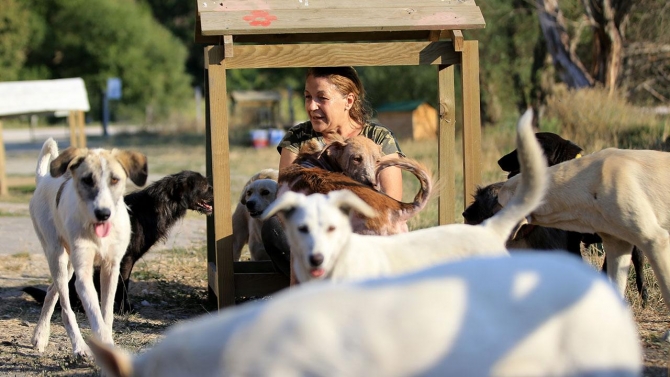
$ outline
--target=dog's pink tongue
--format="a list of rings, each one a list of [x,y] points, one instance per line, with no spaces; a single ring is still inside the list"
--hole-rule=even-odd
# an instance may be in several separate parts
[[[320,268],[318,269],[314,269],[310,271],[311,276],[317,278],[322,276],[325,272],[325,270]]]
[[[95,232],[98,237],[103,238],[109,235],[111,228],[111,222],[107,221],[108,222],[96,223],[95,226]]]

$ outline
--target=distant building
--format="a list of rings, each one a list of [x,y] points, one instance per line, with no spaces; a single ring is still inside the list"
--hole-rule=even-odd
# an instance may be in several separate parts
[[[424,101],[407,101],[403,102],[395,102],[383,104],[376,109],[378,121],[392,131],[397,138],[418,140],[425,139],[434,139],[437,137],[438,115],[437,110]]]
[[[279,108],[282,98],[280,93],[276,91],[261,91],[247,90],[245,91],[232,91],[230,96],[231,98],[231,112],[230,127],[244,129],[275,128],[279,125],[278,113],[279,115]]]

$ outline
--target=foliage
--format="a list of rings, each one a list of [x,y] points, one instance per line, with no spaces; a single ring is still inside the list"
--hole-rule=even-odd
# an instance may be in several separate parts
[[[30,30],[24,26],[29,23],[30,15],[28,11],[23,7],[21,3],[15,0],[0,0],[0,27],[0,68],[0,81],[13,81],[19,79],[19,72],[25,62],[26,56],[25,46],[28,45],[30,38]]]
[[[40,21],[42,29],[35,30],[34,34],[41,34],[41,42],[29,51],[25,69],[27,73],[33,72],[49,72],[43,79],[73,77],[83,77],[86,83],[93,114],[97,114],[102,93],[108,77],[120,77],[123,82],[123,97],[117,107],[119,114],[137,114],[143,112],[147,106],[152,106],[154,113],[165,114],[173,107],[179,105],[189,93],[188,76],[184,73],[185,49],[169,31],[154,21],[148,8],[140,6],[129,0],[100,0],[93,2],[82,0],[57,0],[46,2],[35,0],[24,0]]]

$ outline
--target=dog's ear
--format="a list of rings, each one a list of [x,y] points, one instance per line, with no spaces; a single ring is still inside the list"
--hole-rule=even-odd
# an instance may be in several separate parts
[[[295,209],[299,204],[303,202],[306,196],[304,194],[288,191],[274,201],[266,208],[261,217],[264,221],[276,214],[281,212],[285,214]]]
[[[63,175],[69,168],[72,169],[76,168],[84,159],[88,150],[72,147],[68,147],[55,159],[50,163],[50,173],[52,177],[59,177]]]
[[[331,203],[348,215],[349,211],[353,210],[368,218],[372,218],[378,216],[377,212],[368,204],[350,190],[336,190],[328,193],[327,197]]]
[[[128,151],[113,149],[112,153],[122,166],[126,172],[127,175],[135,185],[140,187],[145,185],[148,175],[147,157],[141,153],[132,151]]]
[[[341,157],[346,146],[346,143],[342,140],[335,140],[328,144],[319,154],[318,158],[322,159],[328,162],[329,165],[339,168],[339,170],[343,170],[344,167],[343,162],[347,161],[341,161],[336,157],[340,156]]]
[[[94,355],[96,363],[104,370],[107,375],[118,377],[129,377],[133,375],[132,361],[130,355],[124,351],[104,344],[95,338],[91,337],[86,341]]]

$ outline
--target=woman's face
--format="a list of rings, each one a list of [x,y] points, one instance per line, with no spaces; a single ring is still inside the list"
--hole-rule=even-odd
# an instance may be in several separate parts
[[[353,102],[353,94],[344,97],[331,82],[327,78],[308,76],[306,80],[304,96],[305,100],[305,108],[314,129],[318,133],[336,132],[337,130],[350,122],[349,111]]]

